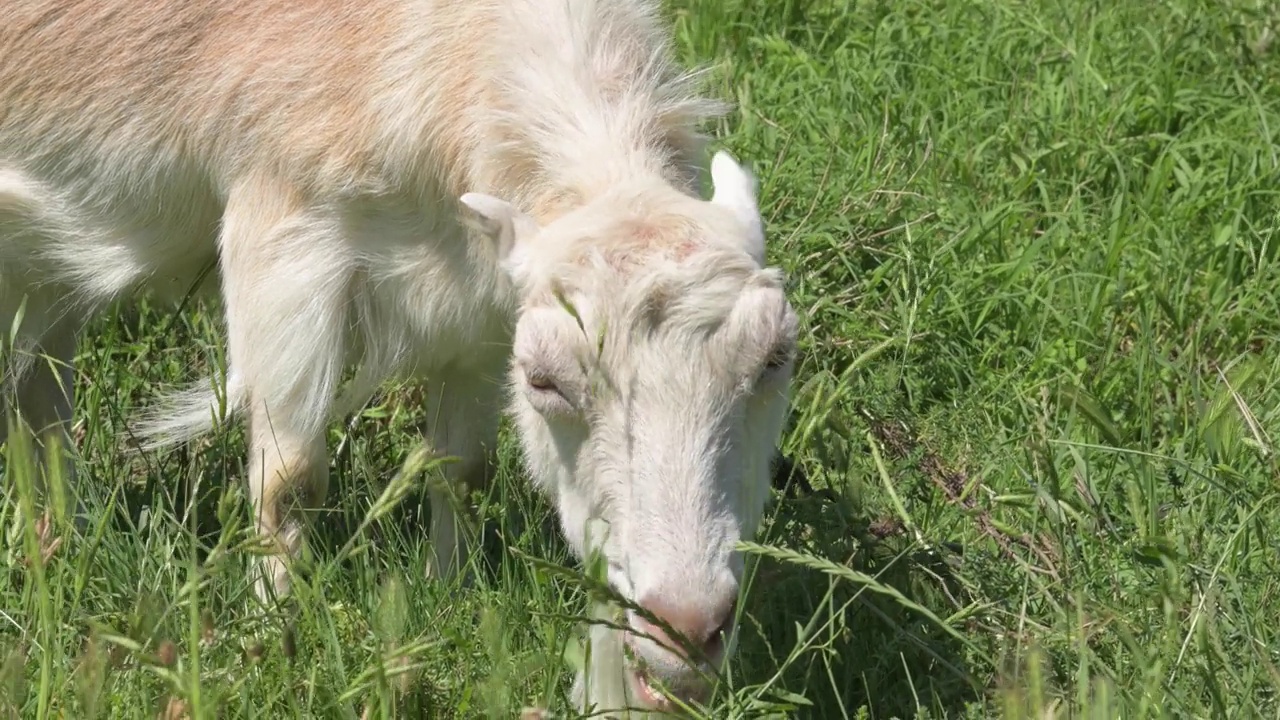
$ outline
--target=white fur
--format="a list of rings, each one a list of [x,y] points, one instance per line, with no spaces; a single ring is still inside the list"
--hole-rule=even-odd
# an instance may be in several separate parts
[[[323,428],[397,373],[427,383],[427,439],[439,453],[458,457],[449,478],[473,489],[484,483],[503,405],[513,414],[533,480],[554,500],[569,544],[580,557],[589,552],[585,528],[601,524],[610,580],[621,593],[703,632],[718,622],[737,594],[743,564],[733,544],[754,534],[767,498],[769,464],[786,410],[796,320],[765,254],[754,179],[725,153],[712,159],[713,200],[696,198],[702,140],[694,127],[721,107],[693,93],[693,76],[675,68],[655,0],[376,0],[342,9],[272,0],[199,0],[180,6],[141,4],[113,10],[117,0],[33,0],[16,7],[0,30],[0,281],[0,313],[12,318],[26,302],[19,344],[71,363],[78,326],[112,301],[145,291],[178,298],[213,264],[203,291],[219,290],[225,306],[230,364],[225,389],[206,379],[154,406],[141,429],[153,448],[191,439],[231,415],[248,420],[250,485],[262,532],[279,550],[264,561],[263,595],[289,591],[288,561],[304,542],[304,511],[321,503],[328,488]],[[633,634],[596,629],[603,648],[583,703],[637,702],[634,684],[607,669],[635,670],[620,656],[623,642],[633,645],[655,678],[697,691],[690,668],[674,654]],[[21,414],[65,433],[71,401],[57,389],[70,370],[15,362],[7,375]],[[432,491],[433,572],[450,577],[470,552],[446,492]],[[346,389],[339,380],[351,364],[359,371]]]

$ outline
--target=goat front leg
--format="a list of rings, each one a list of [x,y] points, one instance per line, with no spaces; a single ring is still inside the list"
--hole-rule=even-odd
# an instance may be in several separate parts
[[[432,546],[428,576],[435,579],[451,579],[468,563],[473,542],[466,529],[464,520],[473,517],[467,496],[473,491],[486,489],[495,457],[502,388],[501,381],[502,361],[473,363],[468,369],[452,368],[428,383],[427,414],[427,439],[437,456],[451,456],[456,460],[443,466],[442,478],[433,479],[445,485],[433,485],[430,490],[431,517],[430,538]]]
[[[644,713],[638,711],[628,714],[628,709],[635,706],[629,688],[629,671],[626,666],[623,640],[620,631],[602,622],[617,623],[617,606],[607,603],[593,603],[590,616],[600,622],[589,624],[586,640],[590,648],[589,658],[584,666],[578,669],[571,689],[570,700],[578,711],[596,717],[610,718],[623,717],[646,717]]]
[[[257,596],[264,601],[287,596],[291,591],[290,564],[301,552],[306,540],[307,515],[323,505],[328,489],[327,455],[323,435],[300,427],[299,419],[286,412],[274,417],[267,403],[253,403],[249,421],[250,453],[248,480],[258,534],[269,543],[268,554],[263,556],[255,588]]]
[[[249,485],[259,534],[270,543],[269,553],[263,559],[256,593],[264,600],[289,594],[289,563],[303,549],[307,513],[321,506],[327,494],[328,478],[324,432],[342,369],[351,260],[339,220],[304,205],[287,185],[263,177],[237,184],[229,197],[220,249],[227,314],[231,379],[248,411]]]

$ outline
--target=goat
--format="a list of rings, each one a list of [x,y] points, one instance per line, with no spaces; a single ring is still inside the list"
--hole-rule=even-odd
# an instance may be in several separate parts
[[[661,710],[674,698],[705,699],[707,668],[719,668],[732,649],[743,563],[735,542],[754,536],[768,498],[769,468],[788,407],[797,324],[778,270],[768,266],[754,176],[723,151],[710,159],[712,198],[699,198],[707,140],[696,128],[726,108],[696,92],[697,73],[677,67],[656,0],[393,0],[289,2],[282,0],[14,0],[0,26],[0,316],[22,319],[6,375],[6,403],[45,440],[67,438],[74,402],[71,366],[80,327],[110,303],[143,292],[170,299],[188,291],[207,265],[216,268],[200,288],[222,299],[228,347],[225,407],[247,426],[248,480],[259,532],[276,550],[262,560],[257,592],[264,598],[289,594],[289,563],[304,543],[306,513],[327,497],[326,425],[395,376],[422,381],[427,389],[427,441],[434,451],[460,459],[446,470],[450,482],[473,489],[485,486],[502,412],[511,412],[534,484],[554,501],[567,542],[580,558],[600,552],[615,590],[661,623],[628,612],[629,630],[595,629],[596,661],[574,683],[578,703]],[[151,449],[188,441],[215,427],[221,403],[207,381],[171,395],[143,417],[140,432]],[[431,491],[432,575],[452,578],[471,552],[443,490]],[[53,362],[22,360],[36,352]]]

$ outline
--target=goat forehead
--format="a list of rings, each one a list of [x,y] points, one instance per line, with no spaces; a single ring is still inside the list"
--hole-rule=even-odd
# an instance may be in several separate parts
[[[542,295],[527,309],[529,315],[542,318],[531,325],[529,338],[517,330],[520,352],[549,352],[554,344],[571,354],[601,360],[616,372],[656,365],[667,373],[700,375],[734,366],[737,355],[754,356],[785,337],[788,306],[775,270],[762,270],[749,256],[735,249],[702,246],[681,260],[664,253],[654,253],[624,269],[604,263],[567,262],[550,275]]]
[[[625,314],[628,326],[638,330],[654,330],[671,323],[702,326],[719,324],[729,317],[741,303],[745,292],[757,284],[759,270],[743,253],[704,246],[691,248],[679,247],[663,248],[679,255],[674,257],[670,254],[655,255],[650,261],[625,274],[620,273],[617,282],[606,282],[601,291],[616,299],[619,312]]]

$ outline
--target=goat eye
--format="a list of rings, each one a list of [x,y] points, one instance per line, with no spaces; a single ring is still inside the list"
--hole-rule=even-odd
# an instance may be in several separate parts
[[[550,375],[539,373],[531,373],[525,376],[526,392],[529,399],[540,412],[550,415],[561,416],[576,414],[577,406]]]
[[[785,347],[774,351],[767,359],[765,365],[766,371],[775,371],[787,365],[793,359],[793,352]]]
[[[558,392],[559,390],[555,382],[548,377],[540,375],[532,375],[527,378],[528,385],[535,390],[547,392]]]

